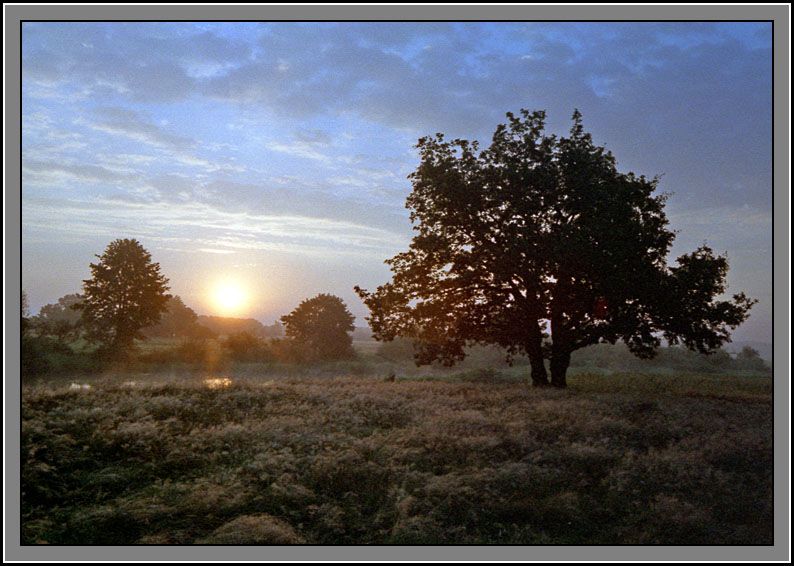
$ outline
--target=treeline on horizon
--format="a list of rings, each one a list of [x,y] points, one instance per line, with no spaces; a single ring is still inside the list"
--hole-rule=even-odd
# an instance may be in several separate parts
[[[413,340],[400,338],[362,349],[361,344],[373,341],[369,327],[355,327],[347,336],[359,344],[359,348],[345,351],[345,355],[318,357],[285,336],[285,326],[277,321],[268,326],[256,319],[198,315],[176,295],[168,299],[166,311],[156,325],[144,329],[143,333],[148,340],[139,344],[134,359],[141,364],[176,364],[206,365],[214,358],[215,363],[306,364],[336,360],[367,360],[405,367],[414,366],[415,352]],[[93,346],[81,339],[79,326],[80,312],[72,307],[80,301],[80,294],[71,294],[60,298],[57,303],[42,307],[38,315],[26,317],[27,328],[23,335],[22,375],[36,375],[76,370],[89,372],[102,370],[105,364],[93,354]],[[679,346],[661,347],[656,357],[650,360],[638,358],[631,353],[624,343],[594,345],[572,353],[571,367],[609,372],[666,370],[670,371],[715,373],[732,371],[767,373],[772,370],[756,348],[746,345],[738,353],[721,349],[709,356]],[[485,370],[501,371],[509,367],[503,349],[493,346],[473,346],[468,349],[467,359],[456,366],[457,371],[473,372],[474,378]],[[519,368],[528,366],[529,362],[524,356],[515,357],[512,365]]]
[[[266,362],[300,364],[356,358],[352,345],[353,334],[361,335],[361,330],[353,326],[353,318],[340,298],[323,293],[304,301],[291,313],[271,325],[265,325],[256,319],[198,315],[177,296],[169,296],[157,323],[141,329],[141,334],[134,347],[115,350],[90,339],[86,332],[81,311],[84,298],[78,294],[70,294],[60,298],[57,303],[43,306],[38,315],[28,316],[26,294],[22,292],[22,332],[21,359],[23,376],[73,370],[98,371],[118,362],[167,363],[174,362],[217,366],[219,361]]]

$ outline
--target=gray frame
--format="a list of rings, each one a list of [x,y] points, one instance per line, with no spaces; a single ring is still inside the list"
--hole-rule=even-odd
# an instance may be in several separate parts
[[[790,488],[789,479],[790,419],[787,401],[790,397],[789,369],[790,298],[787,294],[790,254],[788,225],[790,206],[788,158],[790,154],[790,89],[790,4],[763,5],[542,5],[471,5],[401,6],[201,5],[4,5],[5,33],[6,126],[5,217],[5,301],[6,305],[5,362],[5,522],[4,561],[13,561],[477,561],[790,561]],[[283,547],[20,547],[19,448],[19,311],[21,252],[21,120],[20,20],[49,20],[366,20],[765,20],[774,22],[774,189],[774,290],[775,312],[774,331],[775,521],[775,546],[710,546],[706,547],[580,546],[571,547],[477,546],[406,547],[391,546]]]

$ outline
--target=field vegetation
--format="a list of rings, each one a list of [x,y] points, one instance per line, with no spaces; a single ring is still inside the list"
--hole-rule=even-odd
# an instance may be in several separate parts
[[[567,390],[529,387],[528,365],[502,365],[488,348],[476,352],[458,369],[416,368],[405,361],[405,344],[382,349],[372,343],[356,343],[358,358],[330,363],[306,364],[238,359],[221,339],[198,342],[155,340],[122,366],[103,366],[29,376],[23,383],[21,404],[22,544],[771,544],[773,515],[772,472],[772,379],[769,371],[622,371],[583,365],[570,373]]]

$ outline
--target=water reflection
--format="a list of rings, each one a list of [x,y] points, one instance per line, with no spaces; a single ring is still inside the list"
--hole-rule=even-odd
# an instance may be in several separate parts
[[[203,382],[208,388],[213,389],[219,389],[227,387],[231,385],[232,381],[229,377],[223,377],[221,378],[209,378],[204,380]]]

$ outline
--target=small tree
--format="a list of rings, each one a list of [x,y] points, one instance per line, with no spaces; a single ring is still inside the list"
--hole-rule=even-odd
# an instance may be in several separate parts
[[[352,337],[349,333],[353,331],[355,318],[348,310],[341,298],[328,294],[321,294],[313,298],[305,300],[289,315],[282,316],[281,320],[285,327],[286,336],[308,350],[310,357],[316,360],[332,360],[348,358],[355,356],[352,346]]]
[[[21,326],[20,349],[20,368],[22,377],[45,372],[51,369],[51,365],[48,360],[46,354],[46,345],[42,343],[42,339],[34,334],[33,324],[29,309],[29,305],[26,293],[23,289],[21,293]]]
[[[97,263],[90,264],[92,278],[83,281],[83,299],[79,306],[82,310],[81,324],[85,327],[87,339],[119,354],[128,351],[136,339],[146,339],[140,330],[158,323],[170,297],[166,292],[168,280],[160,272],[159,263],[152,263],[150,255],[136,239],[117,239],[109,244]]]
[[[195,311],[186,305],[179,296],[171,296],[166,303],[166,310],[162,315],[158,323],[146,329],[143,333],[149,337],[174,337],[197,338],[203,333],[198,323],[198,316]]]
[[[371,311],[370,324],[376,339],[388,341],[400,336],[414,338],[418,344],[417,364],[441,361],[450,365],[465,358],[465,346],[475,343],[500,345],[511,355],[524,352],[530,359],[533,384],[550,384],[543,359],[550,359],[551,385],[564,387],[572,352],[591,344],[621,340],[639,357],[652,357],[663,336],[671,344],[684,343],[688,348],[710,353],[730,338],[727,330],[744,322],[754,301],[740,293],[728,301],[716,300],[724,292],[728,261],[705,246],[678,259],[676,268],[665,263],[675,234],[666,227],[665,195],[653,195],[658,180],[617,172],[615,158],[584,132],[580,113],[575,111],[569,138],[544,135],[545,112],[522,110],[522,118],[508,113],[509,125],[498,126],[489,149],[480,152],[477,143],[458,139],[446,142],[442,134],[418,140],[421,162],[411,177],[414,188],[407,201],[416,233],[409,250],[388,260],[394,278],[373,292],[355,288]]]
[[[736,358],[738,364],[741,369],[745,369],[761,371],[768,371],[771,369],[761,357],[759,352],[749,345],[745,345],[737,355]]]
[[[64,347],[70,342],[77,338],[79,333],[79,323],[81,316],[79,309],[82,298],[79,294],[69,294],[60,298],[56,304],[49,304],[42,307],[37,315],[33,320],[33,325],[40,336],[52,336],[60,347]]]

